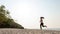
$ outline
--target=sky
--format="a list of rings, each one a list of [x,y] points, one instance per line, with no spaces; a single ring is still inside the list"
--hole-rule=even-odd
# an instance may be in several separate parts
[[[40,18],[42,15],[45,19],[44,20],[44,25],[47,25],[47,28],[60,28],[60,0],[0,0],[0,5],[4,5],[5,6],[7,10],[9,10],[11,17],[12,18],[19,24],[21,24],[24,28],[31,29],[40,29],[40,24],[39,20],[40,22]],[[45,27],[45,29],[46,29],[46,28]]]

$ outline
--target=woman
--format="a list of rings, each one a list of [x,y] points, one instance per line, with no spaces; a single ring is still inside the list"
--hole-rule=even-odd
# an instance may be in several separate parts
[[[43,27],[48,27],[44,25],[43,21],[44,17],[40,17],[40,23],[41,21],[40,26],[41,30],[42,28]]]

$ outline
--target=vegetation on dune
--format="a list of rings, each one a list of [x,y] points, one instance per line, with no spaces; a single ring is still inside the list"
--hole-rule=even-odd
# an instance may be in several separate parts
[[[8,10],[6,10],[4,5],[1,5],[0,8],[0,28],[17,28],[24,29],[24,27],[18,24],[11,18],[9,17],[12,17],[8,14],[10,14]]]

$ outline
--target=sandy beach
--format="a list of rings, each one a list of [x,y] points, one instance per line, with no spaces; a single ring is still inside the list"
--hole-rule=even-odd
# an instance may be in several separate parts
[[[13,29],[9,28],[2,28],[4,29],[0,29],[0,34],[60,34],[60,31],[52,30],[45,30],[33,29],[15,29],[11,28]]]

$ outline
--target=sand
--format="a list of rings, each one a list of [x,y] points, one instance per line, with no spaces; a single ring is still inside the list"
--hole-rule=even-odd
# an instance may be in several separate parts
[[[13,29],[9,28],[4,28],[2,29],[1,27],[0,32],[0,34],[60,34],[60,31],[52,30],[45,30],[33,29],[15,29],[11,28]]]

